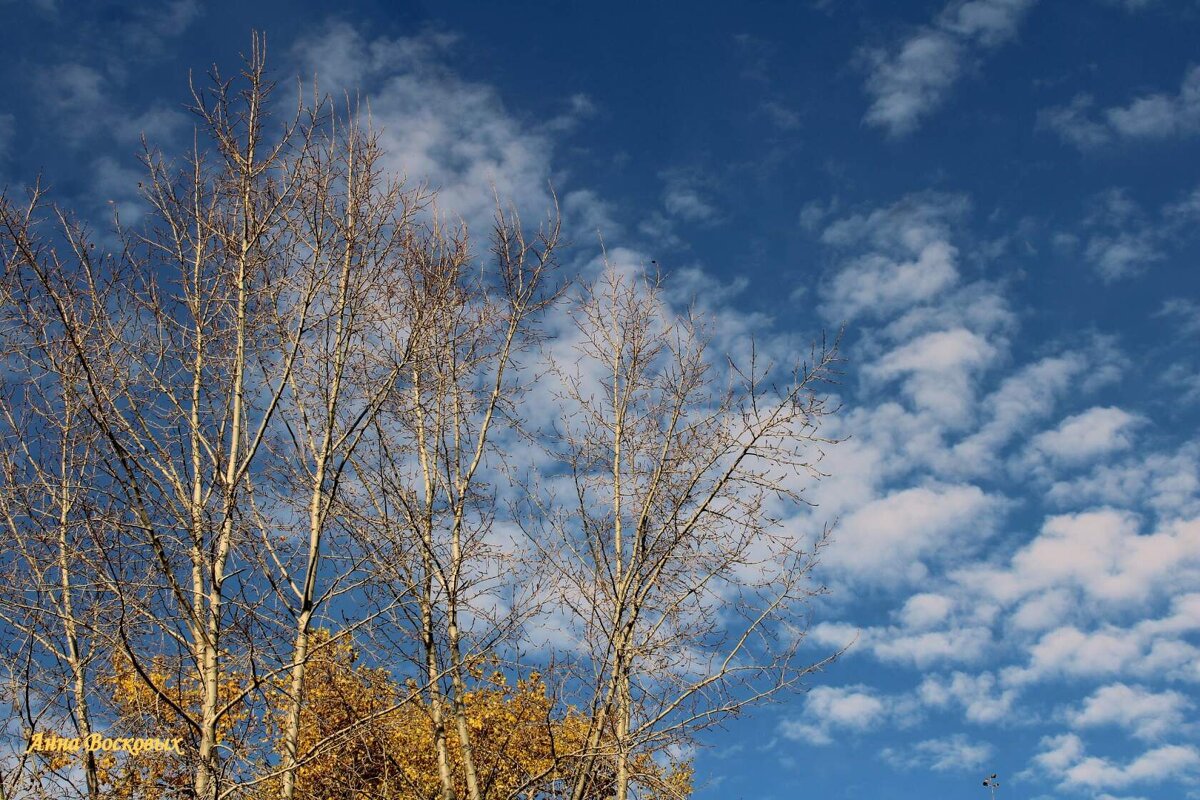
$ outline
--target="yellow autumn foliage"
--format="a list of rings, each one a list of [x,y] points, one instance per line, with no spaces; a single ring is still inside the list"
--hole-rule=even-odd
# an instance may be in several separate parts
[[[332,640],[327,630],[314,631],[312,656],[308,667],[298,755],[301,763],[296,784],[296,800],[437,800],[441,792],[431,707],[415,682],[399,683],[388,669],[361,664],[348,639]],[[463,696],[479,782],[486,798],[502,800],[548,798],[573,780],[588,732],[587,718],[573,709],[558,709],[537,672],[511,686],[499,671],[485,678],[479,669],[472,669],[475,687]],[[252,717],[246,708],[238,708],[221,720],[219,731],[224,752],[250,753],[251,743],[243,741],[248,717],[263,740],[253,746],[255,765],[240,774],[256,779],[241,796],[253,800],[273,800],[279,796],[283,736],[288,712],[282,674],[259,696],[268,698],[267,708]],[[161,754],[129,756],[105,755],[100,774],[104,795],[113,800],[166,800],[186,796],[194,767],[189,757]],[[188,736],[187,723],[120,658],[103,681],[120,716],[121,726],[131,735]],[[634,758],[631,768],[642,797],[679,800],[691,794],[691,767],[686,763],[665,768],[648,756]],[[179,706],[191,711],[199,707],[200,687],[193,679],[173,680],[162,661],[155,661],[149,677]],[[448,707],[445,738],[457,797],[468,796],[458,740]],[[226,674],[221,694],[230,698],[247,684],[243,675]],[[596,800],[609,797],[612,778],[601,775],[591,796]]]
[[[153,658],[145,674],[157,689],[152,688],[123,655],[118,654],[114,659],[110,670],[99,679],[118,715],[115,726],[107,735],[122,734],[191,741],[191,729],[172,704],[199,719],[203,687],[193,673],[185,673],[180,680],[169,668],[164,657]],[[172,800],[189,792],[193,779],[192,751],[185,749],[183,757],[169,752],[146,752],[135,754],[96,753],[102,795],[113,800]],[[217,722],[218,742],[229,748],[234,742],[235,732],[248,718],[249,712],[245,705],[236,704]],[[242,691],[247,684],[239,672],[231,671],[224,675],[218,686],[218,695],[224,702]]]
[[[431,707],[414,682],[398,684],[386,669],[357,664],[357,656],[346,642],[329,643],[327,632],[316,637],[320,644],[309,668],[299,751],[302,764],[297,782],[297,800],[434,800],[441,796]],[[548,798],[553,787],[571,781],[577,760],[569,757],[583,750],[588,727],[586,718],[573,710],[558,711],[538,673],[512,685],[497,671],[463,696],[480,788],[487,798]],[[642,796],[672,800],[689,796],[691,789],[690,764],[664,769],[649,757],[636,758],[632,771],[647,785],[658,789]],[[446,738],[457,797],[468,796],[453,719],[446,719]],[[264,785],[261,800],[271,799],[276,782]],[[600,786],[595,793],[596,800],[609,796],[608,786]],[[276,715],[282,731],[283,711]]]

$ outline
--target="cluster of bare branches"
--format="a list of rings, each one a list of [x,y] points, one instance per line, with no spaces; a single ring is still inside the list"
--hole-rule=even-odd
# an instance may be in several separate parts
[[[432,193],[390,176],[367,114],[314,95],[281,118],[258,38],[239,75],[192,91],[198,145],[179,163],[146,149],[145,219],[100,238],[33,188],[24,199],[0,197],[0,342],[5,372],[0,388],[0,521],[6,528],[0,596],[0,703],[7,709],[0,800],[21,797],[306,797],[302,771],[408,701],[428,710],[439,800],[499,798],[476,764],[468,703],[486,661],[517,672],[539,667],[561,703],[585,710],[586,734],[504,798],[673,797],[685,790],[648,765],[704,728],[784,690],[821,665],[800,659],[804,601],[815,593],[809,574],[821,542],[788,525],[805,477],[816,477],[826,405],[820,390],[836,363],[836,346],[814,351],[808,364],[734,364],[709,353],[703,321],[668,305],[657,281],[612,270],[568,292],[555,269],[561,229],[556,209],[535,235],[499,205],[489,253],[474,254],[465,228],[439,217]],[[323,649],[358,642],[411,689],[389,706],[315,739],[302,733],[310,668]],[[22,747],[34,730],[136,732],[158,726],[185,738],[186,757],[148,771],[97,756],[49,757]],[[542,345],[548,315],[567,313],[573,357],[552,359]],[[507,450],[531,437],[537,445],[526,463]],[[529,401],[539,362],[549,389]],[[560,624],[554,644],[535,632]]]
[[[744,370],[709,353],[703,319],[668,308],[659,279],[608,269],[593,283],[582,287],[572,311],[578,337],[570,363],[554,363],[562,424],[548,442],[562,473],[532,496],[536,511],[520,517],[567,609],[569,628],[577,642],[576,659],[559,663],[573,677],[592,721],[584,759],[611,759],[615,766],[614,797],[626,800],[631,786],[652,777],[632,774],[637,753],[677,747],[694,734],[788,688],[833,659],[803,664],[797,657],[806,602],[816,593],[810,573],[829,530],[808,538],[779,514],[804,502],[796,477],[820,477],[817,464],[827,440],[818,435],[819,422],[831,411],[819,390],[836,365],[836,346],[812,350],[811,361],[783,368],[751,359]],[[569,796],[576,800],[591,796],[595,770],[579,770]]]

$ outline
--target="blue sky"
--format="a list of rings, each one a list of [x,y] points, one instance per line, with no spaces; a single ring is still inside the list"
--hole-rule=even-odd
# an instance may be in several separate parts
[[[1001,0],[751,2],[694,4],[379,2],[340,7],[316,2],[91,4],[1,1],[5,58],[0,59],[0,182],[16,188],[42,173],[57,199],[103,224],[109,202],[136,220],[137,144],[142,133],[169,150],[190,142],[186,75],[216,62],[232,71],[252,29],[265,30],[277,76],[317,74],[324,89],[362,88],[399,168],[442,189],[442,203],[472,222],[489,214],[489,182],[533,216],[545,210],[551,181],[561,200],[576,268],[596,262],[598,230],[615,258],[644,266],[653,258],[734,337],[751,330],[778,345],[846,324],[843,409],[831,434],[852,437],[829,453],[813,518],[840,521],[819,576],[833,591],[813,612],[812,654],[858,639],[848,655],[812,681],[809,692],[732,722],[697,753],[699,798],[871,798],[984,797],[983,776],[1001,772],[1001,798],[1200,798],[1200,438],[1200,277],[1200,4],[1189,0]]]

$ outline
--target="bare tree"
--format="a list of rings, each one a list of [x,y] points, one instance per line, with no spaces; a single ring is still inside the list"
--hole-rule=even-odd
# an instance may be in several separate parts
[[[480,595],[481,566],[490,558],[487,468],[492,432],[514,408],[513,362],[535,337],[537,318],[555,296],[546,286],[557,244],[558,220],[529,242],[514,215],[498,214],[493,269],[477,270],[464,232],[415,220],[429,199],[422,189],[407,190],[382,172],[377,138],[354,108],[339,118],[319,96],[282,123],[274,119],[263,43],[257,36],[237,82],[212,73],[212,90],[193,90],[194,110],[210,145],[196,146],[183,171],[149,150],[143,196],[150,210],[137,230],[117,228],[115,256],[60,214],[55,237],[41,234],[35,221],[47,208],[36,190],[26,208],[0,204],[6,274],[32,311],[21,318],[25,336],[44,329],[52,359],[43,367],[53,394],[43,405],[42,418],[65,415],[64,442],[85,422],[95,481],[40,468],[41,452],[21,451],[20,402],[5,407],[10,435],[4,465],[10,489],[36,471],[46,503],[14,489],[6,496],[7,523],[23,531],[54,502],[68,517],[86,501],[109,498],[85,549],[60,540],[57,552],[36,553],[39,582],[58,575],[69,588],[29,620],[61,623],[64,659],[75,686],[85,686],[90,656],[70,657],[78,621],[61,555],[70,549],[106,600],[105,666],[144,689],[118,693],[135,706],[113,725],[179,724],[192,744],[185,756],[197,799],[216,800],[256,786],[276,786],[284,799],[294,797],[300,768],[352,731],[339,731],[300,751],[300,728],[314,622],[340,597],[355,607],[371,590],[386,551],[402,564],[401,573],[374,584],[391,596],[375,614],[420,607],[420,624],[407,630],[436,718],[438,760],[444,791],[453,793],[450,750],[465,770],[470,797],[486,796],[474,766],[465,702],[469,664],[505,627],[498,621],[478,640],[464,633],[463,616],[487,617],[472,601]],[[368,624],[374,616],[356,613],[323,647]],[[272,742],[275,711],[284,708],[281,736]]]
[[[101,605],[85,568],[99,511],[89,488],[95,478],[96,431],[83,412],[79,393],[81,375],[65,343],[51,305],[41,301],[22,282],[9,280],[4,286],[1,351],[9,370],[0,393],[0,429],[5,446],[0,451],[0,515],[12,556],[3,561],[7,577],[0,589],[0,629],[6,633],[8,684],[15,689],[8,700],[20,711],[27,727],[54,722],[83,739],[92,733],[96,641]],[[35,188],[30,205],[20,208],[0,199],[0,224],[8,229],[10,246],[17,238],[28,239],[39,192]],[[16,762],[10,774],[0,778],[0,799],[12,796],[20,783],[29,783],[26,769],[37,757],[20,742],[14,744]],[[100,792],[96,757],[88,752],[81,763],[87,798],[97,798]],[[0,259],[6,267],[20,256],[10,247],[4,247]]]
[[[800,662],[804,601],[820,590],[808,576],[827,530],[808,537],[785,521],[802,501],[800,478],[815,478],[823,444],[817,426],[831,410],[818,391],[836,363],[836,345],[815,350],[811,362],[788,365],[739,364],[708,351],[703,322],[690,311],[678,315],[668,307],[659,282],[608,268],[596,282],[582,290],[573,307],[575,359],[558,359],[558,409],[564,419],[551,452],[563,467],[537,496],[530,537],[557,584],[585,658],[571,678],[591,710],[589,737],[569,796],[581,800],[603,783],[618,800],[625,800],[636,785],[670,795],[670,786],[646,786],[653,777],[637,767],[640,760],[687,741],[691,735],[787,688],[829,661]]]
[[[488,798],[490,782],[477,768],[465,700],[469,688],[471,664],[517,630],[516,616],[532,613],[531,608],[512,602],[498,617],[484,601],[505,582],[507,554],[491,540],[495,486],[484,475],[497,475],[486,467],[496,429],[516,413],[515,359],[536,340],[538,320],[558,295],[549,285],[561,226],[556,215],[534,240],[527,239],[515,214],[498,210],[493,234],[492,269],[474,269],[465,229],[451,230],[435,219],[409,242],[412,293],[404,303],[420,336],[406,374],[406,388],[387,403],[378,423],[374,467],[365,470],[374,517],[366,525],[379,576],[395,593],[412,592],[416,603],[395,620],[416,638],[419,663],[431,712],[443,800],[456,797],[450,750],[455,747],[469,800]],[[468,615],[476,630],[465,629]]]
[[[25,204],[0,199],[5,379],[0,396],[0,519],[15,545],[2,563],[26,565],[28,578],[0,589],[0,625],[16,634],[5,650],[6,685],[27,729],[50,719],[80,732],[172,725],[190,744],[167,784],[197,800],[304,796],[304,767],[410,702],[428,712],[440,799],[498,800],[493,763],[478,755],[469,704],[484,659],[510,654],[548,601],[560,604],[578,646],[553,655],[555,689],[577,699],[570,736],[549,768],[503,798],[675,796],[686,783],[651,761],[705,728],[793,686],[815,668],[798,657],[812,565],[826,533],[797,530],[803,480],[819,475],[821,419],[830,412],[819,391],[836,363],[836,346],[814,350],[809,364],[734,363],[710,353],[702,319],[670,309],[657,282],[611,270],[570,300],[576,353],[553,364],[561,426],[547,425],[526,402],[545,318],[562,297],[555,274],[561,224],[556,210],[535,237],[499,204],[489,257],[476,257],[464,227],[447,225],[422,187],[411,189],[384,173],[376,134],[357,107],[340,114],[316,92],[280,120],[258,37],[238,77],[193,92],[198,141],[181,168],[147,149],[144,220],[106,241],[46,204],[36,186]],[[374,659],[411,683],[389,703],[320,736],[305,731],[311,664],[359,634],[381,645]],[[501,433],[522,430],[550,454],[541,486],[506,469]],[[0,778],[0,800],[59,764],[26,759]],[[88,798],[101,796],[104,772],[89,753],[82,768]],[[531,499],[510,519],[502,496],[522,487]],[[123,685],[102,701],[94,687],[100,671]],[[536,556],[521,564],[518,543]]]
[[[238,98],[214,70],[212,92],[194,91],[195,109],[213,142],[218,164],[210,169],[199,147],[181,176],[151,153],[145,197],[153,211],[145,233],[117,232],[122,248],[115,257],[97,254],[94,243],[76,226],[63,228],[64,250],[43,246],[11,212],[4,215],[9,267],[20,284],[31,286],[60,331],[72,367],[57,378],[76,380],[80,409],[98,433],[97,459],[104,476],[102,490],[118,498],[122,516],[105,520],[115,533],[95,548],[94,576],[113,599],[115,643],[139,679],[183,722],[194,745],[194,794],[204,800],[222,795],[221,727],[233,719],[254,686],[230,694],[228,678],[235,668],[252,675],[255,587],[239,573],[252,561],[243,510],[248,475],[283,395],[294,359],[284,359],[267,378],[256,377],[253,345],[281,291],[271,275],[281,262],[299,176],[284,157],[297,143],[295,122],[268,134],[270,85],[264,77],[264,47],[257,37],[241,77],[246,87]],[[171,685],[153,662],[173,647],[178,656]],[[190,679],[195,696],[184,694]]]
[[[275,436],[268,439],[272,468],[266,470],[271,509],[252,504],[269,562],[263,569],[277,571],[282,603],[292,624],[283,753],[281,798],[292,800],[299,764],[300,725],[313,621],[327,602],[360,588],[362,558],[351,551],[352,503],[345,500],[347,484],[357,480],[352,467],[353,455],[373,427],[382,406],[395,394],[411,360],[414,332],[396,308],[408,292],[410,251],[406,248],[415,215],[424,204],[422,189],[407,191],[380,171],[378,139],[351,108],[345,118],[325,118],[326,103],[316,102],[310,112],[309,130],[322,131],[311,143],[298,167],[298,201],[289,235],[295,249],[288,256],[297,266],[278,275],[280,301],[273,309],[274,365],[290,363]],[[305,530],[280,537],[291,517],[305,519]],[[366,622],[360,618],[340,635]]]

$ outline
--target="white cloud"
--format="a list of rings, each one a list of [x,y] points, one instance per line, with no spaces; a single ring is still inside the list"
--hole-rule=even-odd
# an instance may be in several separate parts
[[[917,305],[903,312],[879,331],[881,338],[893,341],[908,340],[922,333],[957,328],[964,328],[985,337],[997,347],[997,352],[1007,347],[1008,337],[1016,327],[1016,318],[999,286],[983,280],[977,280],[946,293],[929,303]]]
[[[1016,320],[998,286],[982,281],[962,282],[960,262],[965,244],[952,240],[951,231],[961,231],[971,204],[961,195],[919,193],[885,207],[844,216],[826,224],[819,238],[842,256],[821,286],[821,314],[831,321],[875,318],[882,326],[857,328],[864,333],[852,358],[862,366],[859,371],[866,396],[878,395],[877,405],[862,407],[846,420],[846,430],[865,442],[857,447],[860,455],[877,448],[891,477],[933,466],[937,470],[948,469],[946,434],[969,424],[974,416],[980,377],[1002,357]],[[891,387],[897,382],[901,389],[900,397]]]
[[[563,215],[572,221],[572,227],[589,234],[589,241],[594,242],[598,241],[597,236],[610,240],[624,234],[623,227],[617,220],[614,206],[590,189],[577,189],[568,192],[559,198]]]
[[[1169,391],[1174,391],[1181,406],[1193,405],[1200,401],[1200,367],[1195,362],[1179,361],[1167,367],[1158,378],[1161,385]]]
[[[763,103],[760,107],[760,112],[774,125],[782,131],[794,131],[803,127],[803,121],[801,116],[797,111],[778,101],[771,100]]]
[[[993,645],[991,630],[987,625],[955,622],[936,630],[913,629],[903,625],[858,628],[846,623],[822,622],[812,628],[808,634],[811,641],[821,647],[840,648],[852,643],[851,655],[869,652],[880,662],[896,663],[924,670],[938,663],[963,664],[978,663],[987,657]]]
[[[1038,114],[1038,124],[1055,132],[1066,142],[1082,150],[1098,148],[1111,142],[1113,136],[1106,125],[1090,116],[1095,99],[1087,93],[1077,95],[1066,105],[1045,109]]]
[[[1089,203],[1091,208],[1082,225],[1085,234],[1081,255],[1103,281],[1108,283],[1140,274],[1153,264],[1166,259],[1179,244],[1194,238],[1200,216],[1200,189],[1193,189],[1180,200],[1163,204],[1155,214],[1146,213],[1122,188],[1110,188],[1092,198]],[[1073,233],[1060,237],[1066,251],[1074,251],[1081,238]]]
[[[821,312],[828,320],[839,322],[865,317],[880,319],[937,301],[959,282],[959,247],[952,242],[952,230],[961,227],[970,206],[965,197],[951,194],[921,193],[906,197],[890,206],[863,213],[852,214],[829,223],[819,235],[822,243],[852,255],[838,264],[836,271],[823,283]],[[805,218],[813,227],[829,212],[811,205]]]
[[[1138,141],[1149,142],[1194,136],[1200,132],[1200,67],[1192,67],[1185,73],[1177,94],[1153,93],[1140,96],[1125,105],[1094,111],[1094,101],[1089,95],[1078,95],[1067,105],[1044,110],[1040,116],[1041,124],[1053,130],[1069,143],[1081,149],[1093,149],[1120,141]]]
[[[57,120],[75,122],[102,114],[110,103],[105,77],[97,69],[78,63],[63,63],[41,72],[36,81],[39,103]],[[62,129],[61,133],[69,142],[78,143],[91,133],[90,126],[73,124]]]
[[[1069,388],[1093,363],[1086,353],[1075,351],[1066,351],[1024,366],[1003,380],[997,389],[981,401],[981,411],[986,421],[974,432],[953,445],[952,456],[958,467],[968,475],[986,474],[998,466],[1002,449],[1019,434],[1050,413]]]
[[[1136,606],[1180,588],[1200,576],[1200,520],[1172,522],[1152,534],[1139,534],[1139,519],[1127,512],[1105,509],[1083,513],[1059,515],[1047,518],[1038,537],[1015,552],[1007,568],[978,567],[959,570],[955,576],[961,585],[974,587],[1007,604],[1030,596],[1061,589],[1072,589],[1082,594],[1090,603],[1102,602],[1115,607]]]
[[[1090,633],[1086,633],[1073,626],[1059,628],[1044,635],[1031,649],[1030,668],[1026,679],[1040,678],[1060,674],[1072,677],[1097,677],[1122,673],[1140,657],[1142,651],[1139,643],[1125,636],[1122,630],[1110,628]]]
[[[1120,138],[1152,140],[1192,135],[1200,131],[1200,67],[1194,67],[1185,74],[1178,93],[1172,96],[1161,94],[1146,95],[1136,99],[1126,106],[1107,109],[1104,115],[1113,132]]]
[[[1090,473],[1073,478],[1056,480],[1049,489],[1046,498],[1059,505],[1073,507],[1102,504],[1132,508],[1148,508],[1168,518],[1188,517],[1200,513],[1200,443],[1190,441],[1175,451],[1133,452],[1121,460],[1101,462]]]
[[[143,135],[151,145],[165,149],[171,147],[173,137],[185,128],[188,119],[184,113],[168,105],[158,105],[143,109],[132,108],[114,91],[120,84],[93,67],[78,63],[63,63],[41,73],[36,82],[41,111],[54,121],[63,140],[74,146],[81,146],[102,137],[110,140],[114,137],[123,145],[138,145]],[[113,160],[110,153],[95,158],[96,163]],[[131,193],[136,184],[130,184],[125,193]]]
[[[1045,769],[1054,773],[1060,773],[1072,763],[1080,759],[1084,751],[1083,741],[1073,733],[1060,736],[1044,738],[1041,743],[1043,749],[1034,760]]]
[[[1016,631],[1033,633],[1040,632],[1056,627],[1068,616],[1074,606],[1074,598],[1070,592],[1059,589],[1051,589],[1028,597],[1022,601],[1012,613],[1007,622]]]
[[[1130,686],[1123,683],[1114,683],[1098,689],[1084,701],[1080,708],[1069,713],[1069,720],[1074,728],[1085,728],[1112,725],[1126,729],[1138,738],[1152,740],[1160,739],[1167,734],[1177,732],[1184,721],[1185,713],[1193,707],[1193,703],[1184,695],[1176,691],[1153,692],[1138,686]]]
[[[407,72],[444,73],[439,61],[459,39],[456,35],[442,31],[427,31],[418,36],[391,39],[383,37],[368,41],[355,27],[343,22],[324,27],[320,34],[298,40],[292,54],[303,74],[315,77],[324,91],[333,93],[367,88],[365,84],[378,77]]]
[[[1094,407],[1063,420],[1056,428],[1037,434],[1030,443],[1030,450],[1033,455],[1047,458],[1058,464],[1079,465],[1109,454],[1131,448],[1133,442],[1132,431],[1144,422],[1143,418],[1115,407]]]
[[[697,169],[677,169],[665,170],[660,176],[664,180],[663,205],[667,215],[690,222],[707,223],[714,222],[720,217],[708,190],[709,179]]]
[[[908,195],[892,205],[876,209],[867,214],[855,213],[830,223],[821,234],[821,241],[825,244],[842,249],[863,247],[887,251],[899,250],[911,256],[917,254],[928,245],[949,238],[952,228],[960,224],[970,208],[970,202],[965,195],[927,192]]]
[[[1038,725],[1046,719],[1030,686],[1052,682],[1059,695],[1080,681],[1134,682],[1162,695],[1152,681],[1200,682],[1200,652],[1189,640],[1200,616],[1188,601],[1177,600],[1169,613],[1158,613],[1170,600],[1200,583],[1200,540],[1184,514],[1200,497],[1184,448],[1174,454],[1149,452],[1135,434],[1149,421],[1133,407],[1118,408],[1104,402],[1075,403],[1119,379],[1129,360],[1111,339],[1095,336],[1044,345],[1042,357],[995,376],[1009,361],[1018,322],[1002,286],[970,277],[995,252],[965,233],[970,204],[959,196],[924,193],[881,208],[838,214],[836,204],[811,205],[803,220],[829,249],[833,264],[820,289],[822,316],[855,321],[860,334],[853,355],[862,378],[853,408],[837,424],[854,438],[833,451],[826,465],[833,474],[813,495],[821,514],[837,514],[841,522],[820,566],[840,596],[880,590],[896,601],[892,624],[863,625],[850,613],[810,629],[812,643],[838,648],[856,639],[853,654],[927,673],[916,691],[893,696],[867,692],[883,704],[874,724],[897,724],[896,698],[955,713],[977,725]],[[1083,233],[1100,270],[1105,242],[1119,242],[1122,233],[1139,234],[1159,253],[1197,215],[1193,197],[1145,215],[1124,191],[1101,194]],[[1003,511],[1016,505],[995,489],[1028,476],[1030,465],[1048,500],[1078,513],[1049,516],[1029,541],[1017,531],[1009,542],[990,538]],[[797,717],[798,737],[831,742],[839,729]],[[974,497],[978,505],[955,522],[952,496],[960,502]],[[1163,515],[1149,523],[1139,515],[1150,504]],[[892,749],[897,760],[917,757],[912,747]],[[975,552],[983,562],[963,569]],[[1069,398],[1073,407],[1052,417]],[[956,672],[927,674],[943,665]]]
[[[137,194],[138,181],[144,178],[144,173],[133,168],[137,162],[133,161],[123,164],[109,156],[101,156],[91,164],[93,174],[92,191],[96,196],[113,205],[114,209],[119,214],[122,224],[130,224],[139,219],[143,212],[144,206]]]
[[[969,0],[968,2],[952,3],[944,9],[938,20],[939,26],[960,36],[974,41],[983,46],[991,47],[1003,43],[1013,37],[1023,16],[1036,0]]]
[[[162,47],[162,38],[172,38],[183,34],[191,24],[202,14],[203,10],[197,0],[170,0],[172,1],[141,9],[134,23],[130,25],[129,34],[131,42],[147,47]]]
[[[903,696],[925,708],[954,711],[977,725],[1037,725],[1042,721],[1029,686],[1085,680],[1198,682],[1200,653],[1187,639],[1200,617],[1188,602],[1177,601],[1171,612],[1153,617],[1153,610],[1200,581],[1200,535],[1178,516],[1198,494],[1184,456],[1140,451],[1135,435],[1147,419],[1132,409],[1095,403],[1046,424],[1059,405],[1112,384],[1128,358],[1108,339],[1095,337],[1014,369],[989,386],[989,374],[1006,362],[1017,321],[999,286],[966,277],[988,254],[962,232],[969,205],[956,197],[925,194],[883,208],[830,219],[831,211],[813,205],[806,219],[836,260],[821,290],[823,316],[859,321],[860,404],[841,423],[855,438],[831,454],[832,480],[815,495],[823,513],[838,513],[841,524],[821,563],[839,591],[921,589],[899,607],[890,626],[827,621],[809,631],[814,644],[836,648],[857,640],[850,653],[927,672],[951,664],[957,672],[927,675],[916,691]],[[969,478],[1011,480],[1032,460],[1049,499],[1075,509],[1123,499],[1176,511],[1148,531],[1133,513],[1107,508],[1048,517],[1033,540],[968,569],[952,569],[993,543],[986,539],[1007,500],[964,481]],[[1152,231],[1144,239],[1161,249],[1192,211],[1190,201],[1163,208],[1157,221],[1146,216],[1123,191],[1103,194],[1087,229],[1094,259],[1103,260],[1101,239],[1117,243],[1122,232]],[[952,487],[959,501],[976,494],[978,521],[949,522],[955,504],[938,495]],[[831,742],[838,728],[799,718],[795,736]],[[895,698],[870,692],[885,708],[870,715],[877,725],[896,724]],[[896,762],[918,758],[916,748],[892,748]],[[1127,729],[1149,733],[1155,723],[1130,717]],[[1069,488],[1053,472],[1076,470]],[[919,490],[894,488],[914,479],[926,481]],[[1106,500],[1101,492],[1115,483],[1123,489]],[[849,469],[859,480],[838,480]],[[916,275],[924,253],[926,275]]]
[[[916,33],[891,50],[876,50],[866,53],[871,72],[864,87],[873,100],[864,118],[870,124],[884,128],[893,136],[901,136],[912,132],[918,127],[922,118],[940,106],[949,90],[959,79],[963,68],[964,44],[944,31],[926,28]]]
[[[954,602],[951,598],[944,595],[932,593],[921,593],[912,596],[905,602],[898,615],[902,625],[907,628],[920,630],[932,628],[944,622],[952,611]]]
[[[981,281],[963,283],[961,277],[964,246],[971,243],[959,241],[971,205],[961,194],[919,193],[868,213],[854,213],[828,223],[820,234],[821,242],[833,248],[840,258],[821,285],[821,315],[835,323],[871,318],[884,323],[881,328],[865,329],[867,349],[856,360],[880,367],[879,347],[884,340],[907,345],[923,334],[936,334],[959,329],[986,336],[999,346],[1015,320],[997,286]],[[829,212],[814,209],[808,224],[817,225]]]
[[[861,685],[841,687],[819,686],[810,690],[806,696],[801,720],[784,720],[780,726],[780,733],[788,739],[807,741],[819,745],[832,744],[835,733],[844,732],[862,733],[874,729],[885,722],[890,712],[888,702],[866,687]]]
[[[1029,661],[1027,666],[1006,668],[1001,674],[1006,684],[1015,687],[1054,678],[1089,679],[1133,678],[1195,682],[1200,681],[1200,650],[1183,639],[1183,635],[1200,629],[1200,595],[1186,595],[1175,600],[1172,614],[1158,619],[1144,619],[1125,629],[1108,622],[1089,632],[1069,624],[1049,631],[1028,648]]]
[[[829,622],[821,622],[808,631],[807,638],[814,643],[821,647],[840,648],[862,640],[863,630],[849,623]],[[849,652],[853,653],[858,651],[858,648],[852,648]]]
[[[975,395],[975,375],[999,356],[996,347],[982,335],[960,327],[925,334],[886,353],[875,363],[864,367],[864,375],[874,379],[901,378],[902,389],[918,409],[938,415],[949,425],[960,425],[968,421],[973,410]]]
[[[1172,207],[1164,207],[1161,213],[1164,219],[1156,225],[1123,188],[1111,188],[1089,199],[1090,210],[1083,222],[1083,228],[1086,232],[1082,255],[1103,281],[1110,282],[1139,274],[1148,266],[1165,258],[1164,246],[1169,238],[1175,221],[1167,219]],[[1073,237],[1077,244],[1079,237]]]
[[[989,725],[1012,720],[1014,715],[1013,707],[1019,695],[1019,688],[1013,687],[1000,688],[996,676],[989,671],[974,675],[957,671],[948,676],[932,675],[925,678],[917,689],[916,695],[924,705],[934,708],[958,707],[962,710],[966,720],[973,723]]]
[[[865,314],[875,316],[887,314],[915,303],[928,300],[956,282],[958,273],[955,263],[957,250],[945,241],[934,241],[925,246],[914,260],[899,263],[879,254],[871,254],[852,263],[834,277],[826,292],[831,313],[849,319]]]
[[[941,372],[979,365],[986,362],[991,354],[991,347],[983,338],[971,331],[963,328],[950,329],[926,334],[885,354],[874,367],[876,373],[884,377],[927,371]]]
[[[909,664],[919,669],[924,669],[936,663],[976,663],[985,658],[992,643],[991,628],[984,626],[965,626],[945,630],[896,635],[886,638],[877,636],[872,643],[872,649],[877,659],[884,662]]]
[[[882,586],[895,586],[920,582],[928,573],[927,562],[960,553],[954,545],[979,536],[979,530],[987,530],[989,518],[998,510],[998,501],[972,485],[935,485],[897,491],[867,504],[851,513],[842,520],[835,535],[838,544],[825,552],[824,565],[847,579]]]
[[[891,136],[902,136],[916,129],[922,120],[942,105],[950,91],[966,71],[975,67],[982,52],[994,48],[1015,36],[1019,23],[1036,0],[958,0],[949,4],[931,21],[894,47],[865,51],[864,57],[869,69],[866,90],[873,100],[865,118],[868,123],[886,129]]]
[[[1137,784],[1154,784],[1193,774],[1200,765],[1200,753],[1194,746],[1166,745],[1152,749],[1123,764],[1107,758],[1087,756],[1082,740],[1074,733],[1044,738],[1041,743],[1043,749],[1034,759],[1035,763],[1050,775],[1058,779],[1063,789],[1120,789]]]
[[[1200,303],[1183,297],[1174,297],[1165,301],[1156,316],[1171,319],[1175,324],[1180,334],[1185,337],[1191,337],[1200,336]]]
[[[565,110],[549,120],[545,125],[546,129],[559,133],[563,133],[575,130],[586,120],[596,116],[599,110],[593,100],[586,93],[575,93],[567,99]]]
[[[941,772],[950,772],[981,768],[992,756],[994,749],[990,744],[983,742],[974,742],[961,733],[951,736],[921,741],[909,747],[893,748],[885,748],[880,755],[895,767],[902,768],[923,768]]]
[[[1109,282],[1139,274],[1148,265],[1165,258],[1157,246],[1152,232],[1144,230],[1133,232],[1119,232],[1113,235],[1099,234],[1093,236],[1089,239],[1084,255],[1104,281]]]
[[[427,181],[437,192],[440,212],[465,220],[471,230],[489,230],[494,210],[493,188],[503,203],[515,205],[527,222],[537,223],[551,209],[550,188],[553,143],[547,134],[531,131],[509,112],[492,86],[463,80],[446,67],[444,62],[457,37],[434,31],[418,37],[367,39],[351,26],[340,22],[317,36],[300,41],[292,51],[302,74],[316,74],[322,90],[335,92],[361,90],[369,101],[373,124],[380,130],[380,144],[387,157],[386,168],[413,181]],[[575,195],[571,225],[580,219],[591,225],[602,212],[579,208],[589,196]],[[584,229],[581,234],[594,238],[596,231]]]

